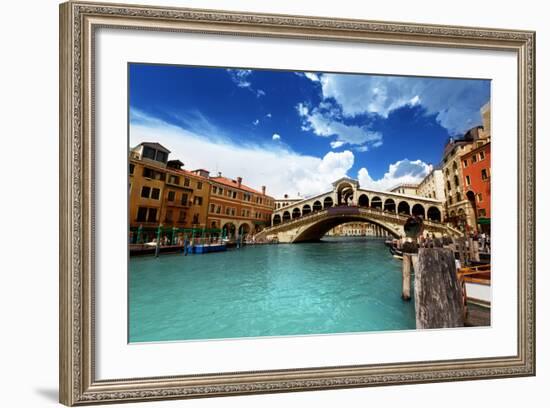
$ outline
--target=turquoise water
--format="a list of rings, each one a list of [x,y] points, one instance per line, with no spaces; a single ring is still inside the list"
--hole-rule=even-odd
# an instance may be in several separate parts
[[[401,297],[401,262],[390,255],[382,240],[363,238],[327,238],[319,243],[312,243],[250,246],[225,252],[200,255],[162,255],[158,258],[150,257],[133,257],[129,263],[129,341],[134,342],[319,334],[411,329],[415,328],[414,302],[402,302]]]

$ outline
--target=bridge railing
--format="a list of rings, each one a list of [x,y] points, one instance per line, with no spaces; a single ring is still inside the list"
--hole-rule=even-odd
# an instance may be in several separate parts
[[[371,207],[349,206],[335,206],[312,212],[305,215],[287,220],[280,223],[264,229],[262,232],[268,233],[283,227],[285,228],[289,227],[324,216],[330,212],[330,215],[349,215],[351,214],[350,210],[356,210],[358,214],[368,214],[385,217],[387,219],[404,223],[411,215],[405,214],[400,214],[383,210],[381,209]],[[442,227],[445,225],[440,222],[432,220],[424,220],[425,226]],[[339,210],[343,210],[340,213]]]

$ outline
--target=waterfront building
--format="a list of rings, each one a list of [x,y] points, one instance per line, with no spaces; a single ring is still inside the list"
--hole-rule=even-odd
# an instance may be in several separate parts
[[[490,101],[480,109],[483,125],[475,127],[466,132],[462,138],[456,139],[451,138],[445,147],[443,160],[441,166],[443,171],[445,194],[446,220],[455,226],[466,232],[477,232],[478,228],[477,213],[477,206],[472,194],[476,194],[468,187],[468,180],[473,181],[474,174],[466,174],[471,177],[466,178],[464,172],[474,155],[473,151],[479,149],[483,151],[482,147],[490,142],[491,136],[491,114]],[[488,175],[477,187],[481,188],[490,188],[490,179]],[[490,171],[490,163],[488,159],[484,164],[488,165],[486,171]],[[480,155],[479,151],[476,156]]]
[[[487,133],[483,131],[483,126],[477,126],[466,132],[462,138],[457,139],[451,138],[445,147],[442,167],[445,183],[445,204],[447,217],[447,221],[462,230],[467,232],[476,230],[476,220],[473,206],[466,196],[466,187],[465,189],[462,161],[462,157],[470,152],[474,149],[483,145],[489,140]]]
[[[132,242],[138,240],[137,232],[139,228],[139,241],[146,242],[155,239],[158,227],[169,228],[189,228],[202,229],[206,227],[208,202],[208,180],[182,169],[183,163],[178,160],[168,160],[170,151],[163,146],[157,143],[144,142],[131,149],[129,157],[129,220]]]
[[[328,236],[369,236],[386,237],[391,235],[388,232],[379,226],[370,223],[362,222],[351,222],[336,226],[327,233]]]
[[[281,199],[275,199],[275,210],[279,210],[280,209],[291,205],[304,199],[299,197],[297,198],[289,198],[288,194],[285,194],[283,198]]]
[[[433,168],[431,172],[417,185],[416,192],[418,196],[435,199],[443,201],[445,200],[444,178],[442,169],[438,168]]]
[[[271,215],[275,207],[275,199],[266,194],[266,187],[262,186],[260,191],[243,184],[242,176],[235,179],[225,177],[219,172],[215,177],[209,176],[210,188],[210,198],[208,212],[208,224],[210,228],[218,228],[222,230],[222,235],[232,238],[243,236],[251,233],[253,234],[270,225]]]
[[[388,191],[399,194],[410,195],[417,195],[417,191],[418,185],[416,184],[408,183],[404,183],[395,186]]]
[[[491,145],[490,142],[480,146],[468,153],[462,156],[462,164],[463,180],[466,191],[466,196],[473,210],[477,231],[489,232],[490,227],[491,207],[491,188],[490,181],[491,177],[490,154],[490,149]]]

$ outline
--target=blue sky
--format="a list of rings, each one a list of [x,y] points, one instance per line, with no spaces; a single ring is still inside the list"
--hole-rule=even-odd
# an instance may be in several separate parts
[[[434,78],[215,68],[162,65],[130,64],[129,72],[130,146],[146,141],[157,141],[172,151],[171,157],[183,160],[187,169],[204,168],[234,178],[241,175],[247,184],[257,188],[266,184],[269,193],[276,196],[284,194],[304,196],[324,192],[337,177],[345,176],[357,178],[363,187],[383,190],[401,182],[418,182],[435,165],[439,163],[445,142],[451,136],[461,135],[470,128],[481,123],[479,109],[490,100],[490,81]]]

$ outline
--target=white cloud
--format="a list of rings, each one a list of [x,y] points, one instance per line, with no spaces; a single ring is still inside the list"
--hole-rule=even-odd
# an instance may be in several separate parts
[[[435,114],[437,121],[451,133],[462,133],[476,123],[481,123],[479,109],[489,99],[488,90],[480,91],[482,83],[477,80],[442,79],[406,77],[353,75],[345,74],[323,74],[320,79],[324,99],[333,98],[341,106],[343,115],[349,117],[365,114],[374,113],[386,118],[394,110],[407,105],[422,105],[426,110],[428,114]]]
[[[377,142],[383,138],[381,132],[374,132],[365,127],[353,125],[348,125],[335,119],[339,114],[331,110],[322,110],[318,108],[311,110],[304,104],[300,103],[295,107],[299,114],[303,119],[302,130],[311,131],[318,136],[325,137],[336,136],[336,141],[339,146],[346,144],[358,146],[363,146],[367,147],[367,144]]]
[[[257,126],[259,124],[259,120],[257,119],[252,122],[254,126]]]
[[[305,77],[314,82],[318,82],[320,81],[320,77],[316,74],[315,73],[305,72],[304,75]]]
[[[259,97],[267,95],[265,91],[261,89],[255,89],[252,85],[250,78],[251,74],[252,76],[253,71],[249,69],[226,69],[230,76],[232,80],[237,86],[241,88],[245,88],[249,90],[257,96],[255,97]]]
[[[340,147],[344,145],[345,143],[342,141],[337,141],[339,140],[330,142],[330,144],[331,148],[335,149]]]
[[[281,136],[279,134],[275,133],[272,136],[272,140],[277,141],[281,139]]]
[[[206,168],[213,173],[220,171],[226,176],[232,178],[242,176],[245,184],[260,190],[262,185],[267,185],[267,193],[276,197],[282,197],[285,193],[295,197],[299,193],[303,196],[316,194],[330,190],[332,182],[346,175],[354,164],[354,154],[348,150],[341,152],[329,152],[322,158],[303,155],[289,150],[282,144],[256,145],[237,145],[219,134],[201,134],[172,125],[138,111],[131,112],[130,141],[131,147],[147,140],[157,142],[171,150],[170,158],[176,158],[184,162],[186,169]]]
[[[227,69],[226,71],[228,72],[231,78],[235,84],[239,87],[243,88],[247,88],[251,86],[251,82],[249,80],[250,75],[252,74],[252,70],[248,69]]]
[[[399,184],[414,184],[418,183],[432,170],[432,166],[420,160],[411,161],[407,159],[403,159],[394,163],[389,166],[388,170],[383,177],[377,180],[373,180],[368,171],[367,168],[364,167],[359,170],[357,175],[360,185],[365,188],[370,188],[383,191],[388,190]]]
[[[266,116],[267,118],[271,118],[272,116],[272,114],[271,113],[267,113]]]

